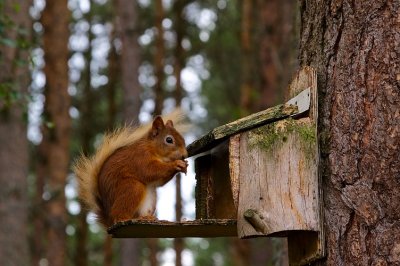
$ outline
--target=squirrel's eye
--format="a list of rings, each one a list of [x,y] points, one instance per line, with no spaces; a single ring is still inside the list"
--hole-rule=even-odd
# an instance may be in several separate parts
[[[168,136],[165,138],[165,142],[168,144],[173,144],[174,142],[174,140],[172,136]]]

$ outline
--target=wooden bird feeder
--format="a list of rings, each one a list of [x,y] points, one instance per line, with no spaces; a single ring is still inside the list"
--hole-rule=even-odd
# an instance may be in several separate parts
[[[288,237],[289,261],[291,265],[304,265],[325,256],[322,205],[322,192],[319,171],[319,158],[317,120],[318,110],[316,73],[311,67],[305,67],[299,71],[289,87],[290,100],[284,104],[279,105],[216,128],[187,147],[190,156],[198,156],[195,160],[196,183],[196,220],[179,222],[134,220],[117,223],[108,229],[109,233],[118,238],[131,237],[216,237],[237,236],[241,238],[263,237]]]

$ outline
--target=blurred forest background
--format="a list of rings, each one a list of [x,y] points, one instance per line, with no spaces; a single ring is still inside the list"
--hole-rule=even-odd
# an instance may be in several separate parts
[[[281,265],[287,264],[286,243],[279,239],[236,240],[232,238],[204,239],[170,239],[126,240],[110,239],[95,221],[93,215],[82,209],[77,198],[75,177],[70,169],[71,162],[82,152],[91,155],[105,132],[120,125],[150,121],[154,114],[161,114],[181,105],[197,129],[186,137],[187,144],[214,127],[250,113],[265,109],[283,101],[286,87],[298,65],[297,56],[299,32],[298,1],[202,0],[141,0],[137,1],[125,0],[0,0],[0,144],[0,220],[0,261],[11,263],[3,265]],[[172,180],[162,198],[170,204],[170,220],[194,219],[193,189],[194,173]]]

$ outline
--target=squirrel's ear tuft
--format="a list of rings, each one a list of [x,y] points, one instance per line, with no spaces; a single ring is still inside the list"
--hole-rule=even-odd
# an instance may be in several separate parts
[[[174,127],[172,120],[168,120],[165,125],[172,128]]]
[[[152,137],[153,137],[157,136],[164,127],[164,123],[161,117],[162,116],[156,116],[153,121],[152,126],[151,133]]]

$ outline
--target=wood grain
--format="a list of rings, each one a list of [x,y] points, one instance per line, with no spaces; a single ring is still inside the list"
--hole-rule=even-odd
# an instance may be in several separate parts
[[[240,170],[239,177],[240,183],[238,228],[240,237],[263,235],[263,232],[258,232],[244,219],[239,215],[250,209],[257,210],[270,230],[265,235],[277,233],[281,235],[293,230],[308,230],[315,231],[319,229],[317,210],[318,206],[316,201],[318,184],[316,178],[317,174],[315,153],[311,155],[302,153],[304,149],[301,137],[295,132],[290,132],[285,136],[286,140],[278,139],[268,151],[262,147],[250,147],[250,144],[256,136],[250,132],[241,134],[240,145],[240,154],[245,156],[240,156]],[[284,126],[280,123],[274,123],[274,128]]]
[[[230,178],[232,194],[234,205],[236,210],[238,209],[239,193],[240,184],[239,183],[239,178],[240,156],[240,134],[238,134],[231,137],[229,143],[229,164]]]
[[[229,144],[227,141],[222,143],[210,151],[210,153],[199,157],[195,159],[196,181],[196,219],[234,219],[237,215],[237,208],[234,203],[233,188],[231,184],[235,182],[231,180],[229,165]],[[238,187],[235,185],[236,201],[237,199]]]
[[[317,125],[318,118],[317,83],[315,71],[311,68],[305,67],[298,73],[289,87],[290,91],[289,97],[293,97],[306,88],[311,87],[311,103],[308,117],[278,121],[240,134],[239,138],[239,160],[236,154],[231,154],[231,161],[239,161],[239,166],[231,169],[232,175],[238,175],[240,188],[238,212],[238,237],[245,238],[263,236],[287,236],[289,244],[289,256],[291,265],[303,265],[324,256],[324,234],[322,222],[322,199],[321,182],[319,174],[319,155]],[[244,217],[245,212],[249,213],[250,210],[257,214],[251,219]]]

